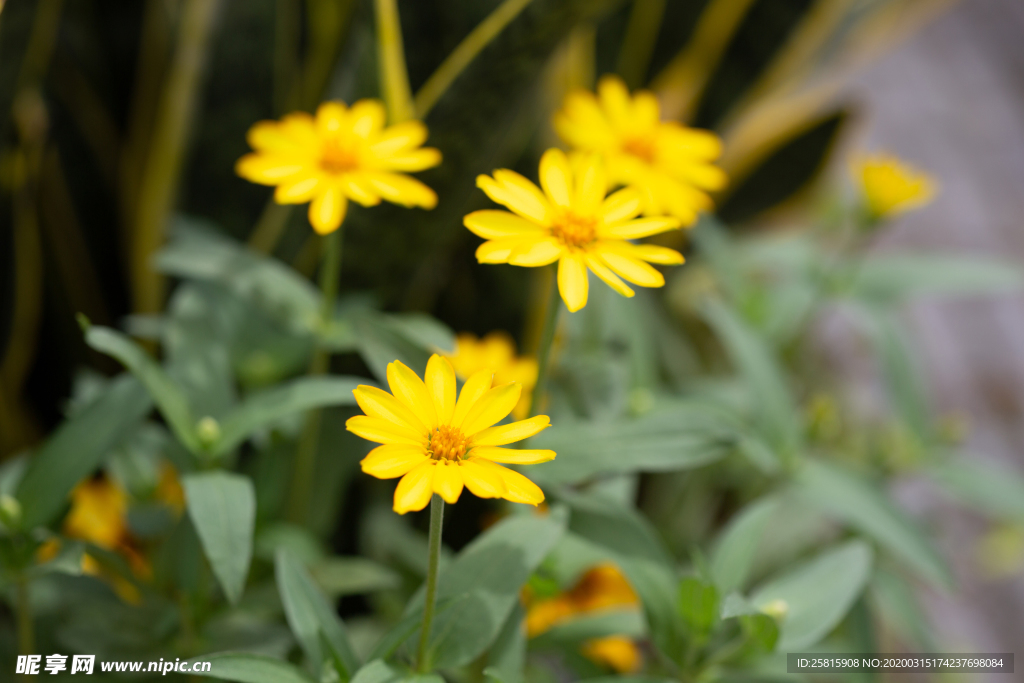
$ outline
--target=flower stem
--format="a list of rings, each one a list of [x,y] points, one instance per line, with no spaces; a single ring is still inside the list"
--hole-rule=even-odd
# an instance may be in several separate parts
[[[289,498],[288,520],[300,524],[305,522],[309,511],[310,490],[314,479],[316,453],[321,421],[321,410],[310,410],[297,445],[295,465]],[[321,293],[320,330],[325,331],[331,322],[338,292],[342,251],[342,228],[324,236],[324,253],[319,275]],[[309,375],[321,375],[327,372],[329,364],[329,352],[317,342],[309,368]]]
[[[417,672],[422,673],[427,673],[430,667],[427,651],[436,598],[439,559],[443,524],[444,501],[439,495],[434,494],[431,501],[430,512],[430,521],[428,543],[428,564],[426,582],[426,592],[423,619],[417,653]]]
[[[400,21],[397,6],[397,0],[374,0],[377,29],[377,45],[381,87],[388,110],[389,120],[392,125],[414,118],[415,114],[405,60]]]
[[[531,397],[530,410],[530,416],[536,415],[540,409],[540,404],[545,392],[551,351],[559,316],[562,306],[562,302],[557,283],[557,276],[553,276],[550,280],[549,287],[549,298],[545,315],[545,321],[540,340],[537,353],[537,377]]]
[[[33,654],[35,649],[34,638],[34,628],[32,615],[28,580],[22,576],[16,583],[16,602],[15,606],[16,612],[18,645],[20,654]]]

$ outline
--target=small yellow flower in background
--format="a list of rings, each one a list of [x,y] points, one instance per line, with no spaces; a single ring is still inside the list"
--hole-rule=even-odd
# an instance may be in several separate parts
[[[545,499],[542,490],[524,476],[499,464],[535,464],[553,460],[554,451],[509,449],[500,447],[531,437],[551,425],[547,415],[493,427],[511,412],[520,399],[521,386],[514,382],[491,388],[493,375],[489,369],[475,373],[466,380],[457,400],[455,371],[450,361],[436,354],[429,359],[424,381],[400,361],[391,362],[386,370],[391,393],[362,384],[353,391],[358,404],[366,414],[350,418],[346,424],[348,430],[367,440],[383,444],[370,452],[361,462],[363,472],[381,479],[401,477],[394,495],[394,510],[400,514],[423,509],[435,492],[450,504],[457,501],[464,487],[480,498],[503,498],[509,501],[537,505]]]
[[[638,648],[631,638],[623,636],[609,636],[603,638],[593,639],[584,643],[581,648],[581,653],[596,663],[604,665],[619,673],[632,673],[638,671],[641,665],[641,656]]]
[[[928,203],[936,193],[937,184],[933,177],[904,163],[894,156],[888,154],[879,153],[860,158],[854,165],[854,173],[860,184],[860,188],[868,211],[873,219],[882,219],[897,215]]]
[[[570,621],[575,618],[599,612],[620,609],[638,609],[640,602],[626,578],[615,565],[606,563],[590,568],[570,590],[550,598],[534,601],[527,598],[527,612],[525,621],[528,638],[536,637],[556,626]],[[582,653],[597,663],[605,665],[621,673],[639,670],[641,658],[639,650],[632,640],[624,636],[609,636],[588,641],[582,645]]]
[[[642,196],[634,189],[622,189],[607,197],[608,183],[603,163],[598,155],[576,155],[572,162],[561,150],[549,149],[541,159],[539,173],[542,190],[524,177],[510,170],[496,170],[492,176],[478,176],[477,184],[492,200],[510,209],[512,213],[498,210],[477,211],[465,216],[464,223],[468,229],[486,240],[475,252],[480,263],[501,263],[529,267],[544,266],[558,261],[558,288],[568,309],[575,312],[586,305],[589,291],[588,268],[620,294],[630,297],[635,294],[622,280],[646,287],[664,286],[664,276],[647,263],[680,264],[684,259],[679,252],[661,246],[633,244],[629,241],[681,227],[678,219],[666,216],[639,218],[643,204]]]
[[[382,200],[408,207],[433,208],[437,202],[435,191],[405,173],[420,171],[436,166],[442,161],[437,149],[420,147],[427,137],[427,128],[420,121],[408,121],[385,128],[386,112],[381,102],[367,99],[358,101],[349,108],[342,102],[326,102],[320,105],[315,117],[303,112],[288,114],[279,121],[260,121],[249,129],[247,140],[255,152],[242,157],[236,164],[237,175],[256,183],[276,186],[275,201],[281,204],[298,204],[310,202],[309,221],[318,233],[327,234],[339,228],[346,214],[348,199],[365,206],[378,205]]]
[[[533,358],[516,356],[516,346],[511,336],[504,332],[496,331],[488,334],[481,339],[470,333],[461,333],[457,335],[454,353],[448,356],[458,377],[464,380],[481,370],[489,370],[494,373],[493,384],[497,386],[511,382],[518,382],[522,388],[522,395],[512,412],[514,419],[525,419],[529,414],[531,392],[536,383],[537,375],[537,362]]]
[[[617,76],[604,76],[599,83],[596,94],[581,90],[570,93],[553,121],[555,129],[566,143],[578,150],[600,153],[606,160],[610,181],[614,184],[634,187],[643,194],[645,215],[670,214],[686,225],[694,224],[699,213],[714,208],[708,193],[722,189],[727,183],[726,174],[713,163],[721,154],[721,140],[709,131],[689,128],[675,122],[660,120],[660,106],[654,94],[646,90],[637,91],[631,98],[625,83]]]
[[[83,481],[71,493],[71,507],[64,523],[64,533],[69,537],[88,541],[99,547],[109,550],[116,550],[125,543],[128,535],[127,520],[128,500],[127,493],[116,483],[104,477]]]

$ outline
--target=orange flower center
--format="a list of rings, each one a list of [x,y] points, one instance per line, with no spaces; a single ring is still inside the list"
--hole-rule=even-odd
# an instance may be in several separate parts
[[[356,150],[336,140],[328,140],[322,145],[319,163],[321,168],[330,173],[339,174],[354,169],[358,164],[358,155]]]
[[[428,455],[435,460],[443,460],[456,461],[461,460],[466,450],[466,438],[460,430],[446,425],[441,425],[432,433],[427,447]]]
[[[578,248],[584,247],[595,241],[597,237],[597,218],[592,216],[582,217],[567,211],[553,223],[551,230],[552,235],[567,247]]]
[[[655,149],[654,140],[647,135],[642,137],[634,137],[626,139],[622,144],[623,151],[631,155],[639,158],[649,164],[655,162]]]

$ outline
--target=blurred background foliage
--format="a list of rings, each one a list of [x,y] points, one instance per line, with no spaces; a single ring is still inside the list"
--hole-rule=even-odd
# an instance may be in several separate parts
[[[865,219],[861,197],[819,182],[822,168],[859,111],[837,95],[853,70],[950,3],[937,0],[418,0],[398,3],[413,100],[445,162],[420,176],[441,198],[435,211],[352,207],[346,221],[340,301],[330,326],[317,329],[320,295],[311,282],[321,254],[303,211],[273,204],[268,190],[241,180],[232,172],[252,123],[330,100],[380,96],[374,3],[366,0],[7,1],[0,13],[0,400],[0,494],[21,508],[0,507],[5,594],[13,607],[0,632],[4,657],[25,643],[25,604],[34,611],[37,652],[73,650],[123,658],[187,657],[236,649],[260,653],[261,678],[236,654],[215,660],[235,680],[348,680],[364,660],[363,680],[397,680],[387,661],[401,660],[420,617],[416,591],[423,577],[425,515],[400,518],[389,509],[391,486],[357,474],[368,445],[344,431],[356,381],[383,380],[385,363],[400,358],[420,373],[431,350],[452,348],[455,331],[509,330],[526,356],[537,346],[546,272],[478,265],[461,216],[487,205],[471,179],[503,166],[533,177],[542,150],[556,142],[548,121],[567,91],[610,71],[658,93],[665,117],[718,131],[731,184],[695,228],[661,239],[689,256],[664,288],[623,300],[602,286],[559,328],[548,408],[556,426],[535,440],[560,455],[531,474],[550,496],[548,515],[522,515],[466,494],[446,526],[441,595],[487,612],[463,623],[440,610],[437,663],[452,680],[563,680],[631,669],[618,641],[596,649],[595,639],[624,636],[652,675],[772,681],[781,648],[937,648],[911,585],[949,590],[952,574],[926,532],[891,500],[889,485],[904,474],[926,477],[1000,526],[997,555],[1019,541],[1024,485],[1017,476],[973,466],[960,457],[958,425],[935,419],[898,307],[918,294],[985,294],[1020,288],[1020,271],[1008,264],[946,256],[864,254],[881,225]],[[812,322],[827,307],[836,309],[876,360],[886,387],[884,405],[858,411],[815,344]],[[502,26],[447,87],[439,87],[438,70],[497,15]],[[290,490],[295,453],[313,453],[313,490],[303,497]],[[530,630],[530,665],[520,623],[553,606],[574,617]],[[333,353],[328,376],[304,376],[316,345]],[[322,408],[316,443],[303,443],[303,415]],[[616,595],[611,613],[590,614],[603,586]],[[512,548],[505,579],[479,575]]]

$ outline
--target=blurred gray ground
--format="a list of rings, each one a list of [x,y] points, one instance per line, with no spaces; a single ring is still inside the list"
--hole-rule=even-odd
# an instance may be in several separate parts
[[[906,217],[877,245],[878,249],[950,250],[1007,257],[1024,265],[1024,0],[964,0],[864,70],[852,84],[848,95],[864,106],[865,122],[855,141],[858,148],[889,150],[938,176],[942,193],[932,205]],[[993,459],[1024,473],[1024,294],[986,299],[916,302],[907,313],[937,412],[960,412],[968,417],[971,429],[967,447],[971,457]],[[951,557],[961,586],[956,596],[927,595],[928,610],[939,627],[940,643],[961,652],[1017,652],[1017,681],[1024,679],[1024,577],[988,581],[979,576],[974,550],[978,535],[986,529],[984,522],[926,490],[914,490],[907,500],[922,519],[941,530],[946,557]],[[991,680],[1008,680],[1013,677],[993,676]]]

